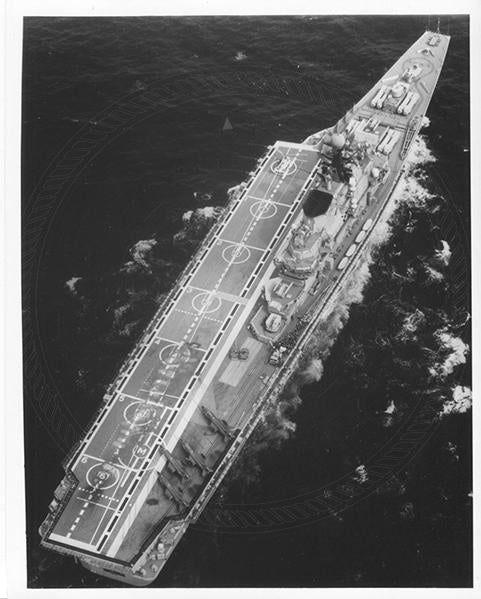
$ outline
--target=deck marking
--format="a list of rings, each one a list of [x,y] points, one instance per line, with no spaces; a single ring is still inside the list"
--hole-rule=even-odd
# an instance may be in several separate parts
[[[204,314],[211,314],[219,310],[222,305],[222,301],[220,297],[209,292],[203,292],[194,296],[191,302],[193,308],[196,312]]]
[[[94,505],[101,508],[106,509],[114,510],[116,509],[108,506],[109,505],[102,504],[92,500],[89,500],[89,505]]]
[[[155,407],[163,407],[167,409],[172,409],[168,406],[158,402],[147,399],[143,399],[136,396],[126,394],[122,394],[124,397],[132,399],[138,402],[142,402]],[[160,394],[164,395],[163,393],[152,390],[141,389],[139,390],[143,391],[147,393],[151,393],[154,395],[160,395]],[[178,396],[172,395],[168,395],[166,396],[171,397],[174,399],[178,399]]]
[[[241,264],[246,262],[250,259],[251,255],[251,251],[247,246],[240,244],[234,244],[226,246],[222,252],[222,258],[228,263],[229,267],[234,264],[236,265]],[[218,289],[219,282],[215,285]]]
[[[104,490],[108,489],[114,486],[120,477],[120,472],[118,468],[114,466],[110,465],[109,470],[101,470],[96,474],[94,469],[101,468],[100,464],[95,464],[88,469],[86,476],[86,480],[89,485]],[[113,482],[108,481],[110,477],[113,477]],[[98,478],[101,482],[95,482]],[[96,477],[94,478],[91,481],[91,477]]]
[[[203,319],[206,320],[222,325],[224,321],[206,316],[204,314]],[[176,312],[184,314],[190,316],[195,317],[196,315],[195,313],[185,310],[183,310],[177,309]],[[193,328],[192,325],[188,328],[191,330]]]
[[[90,544],[84,542],[78,541],[75,539],[71,538],[69,544],[79,548],[84,549],[88,551],[93,551],[97,548]],[[48,538],[59,543],[64,543],[67,537],[63,535],[55,533],[51,533]]]
[[[268,200],[268,198],[267,197],[261,198],[256,196],[250,195],[249,194],[248,198],[260,202],[264,202]],[[269,202],[277,206],[282,206],[287,208],[291,208],[291,204],[288,204],[277,201],[271,201]]]
[[[178,342],[168,339],[163,336],[159,335],[158,334],[155,338],[154,336],[153,342],[160,343],[160,341],[165,341],[170,344],[175,345],[179,344],[178,343]],[[122,388],[126,386],[130,379],[130,376],[125,382]],[[169,313],[169,316],[174,310],[172,309]],[[132,373],[132,375],[135,371],[135,368]]]
[[[124,470],[122,476],[117,480],[117,484],[112,493],[112,497],[109,501],[107,506],[101,506],[104,507],[104,512],[98,523],[98,524],[90,540],[93,541],[107,513],[107,510],[117,511],[117,508],[112,508],[111,505],[112,499],[114,499],[117,491],[120,487],[120,483],[122,479],[126,479],[130,474],[129,470]],[[104,529],[108,527],[108,522]],[[100,541],[100,539],[96,546],[97,547]]]

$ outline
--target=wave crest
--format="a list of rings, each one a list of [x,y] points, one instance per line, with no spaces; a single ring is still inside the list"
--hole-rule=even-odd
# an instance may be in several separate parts
[[[429,368],[431,376],[443,379],[452,374],[455,368],[460,365],[466,363],[466,357],[470,349],[468,345],[460,338],[455,336],[445,328],[435,331],[434,335],[438,343],[439,351],[442,357],[442,359]]]
[[[470,388],[466,386],[458,385],[452,389],[452,397],[446,400],[443,405],[440,414],[441,417],[451,414],[461,414],[466,412],[471,409],[472,403],[472,393]]]

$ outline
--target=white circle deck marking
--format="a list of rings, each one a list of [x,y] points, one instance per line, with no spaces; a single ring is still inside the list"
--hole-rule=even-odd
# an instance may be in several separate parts
[[[145,426],[151,422],[155,418],[156,414],[156,409],[150,406],[146,406],[141,402],[133,402],[127,406],[124,411],[124,418],[127,422],[133,426]]]
[[[169,365],[175,362],[175,355],[179,348],[179,344],[173,343],[174,344],[169,344],[165,346],[160,350],[159,354],[159,358],[162,363],[166,365]]]
[[[164,346],[159,353],[159,359],[168,369],[178,365],[182,362],[188,362],[191,358],[191,350],[188,343],[182,342],[180,343],[174,343]],[[195,347],[191,343],[190,346]]]
[[[276,161],[271,165],[271,169],[274,174],[281,175],[290,175],[294,174],[297,170],[297,164],[295,158],[291,159],[291,158],[286,157]]]
[[[253,204],[250,208],[250,212],[253,217],[257,219],[266,219],[271,218],[277,214],[277,207],[275,204],[265,201],[258,201]]]
[[[98,489],[105,490],[114,486],[119,481],[120,473],[116,467],[109,464],[102,463],[93,465],[87,472],[86,479],[89,485]]]
[[[215,312],[221,307],[222,303],[221,299],[211,293],[207,292],[203,292],[196,295],[192,300],[192,306],[195,311],[201,314],[210,314]]]
[[[142,443],[143,444],[138,444],[134,447],[133,451],[133,455],[138,458],[145,458],[148,454],[150,450],[151,449],[149,445]]]
[[[230,264],[241,264],[249,260],[251,255],[251,251],[247,247],[239,245],[229,245],[222,251],[222,256],[225,261]]]
[[[123,448],[130,452],[130,458],[125,461],[122,457],[126,458],[128,456],[119,456],[118,460],[121,465],[128,470],[135,472],[139,471],[142,467],[142,463],[136,467],[128,465],[131,460],[137,458],[142,460],[146,458],[150,452],[151,448],[148,444],[144,443],[137,443],[131,448]],[[147,468],[147,470],[151,470],[152,468]]]

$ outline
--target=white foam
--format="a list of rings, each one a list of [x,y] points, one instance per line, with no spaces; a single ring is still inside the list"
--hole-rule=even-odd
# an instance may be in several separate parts
[[[367,483],[369,478],[367,469],[365,465],[359,465],[355,470],[355,475],[353,476],[354,480],[362,484]]]
[[[317,358],[313,358],[309,363],[307,367],[302,371],[301,375],[304,379],[304,383],[318,382],[322,377],[324,369],[323,364],[321,359]]]
[[[83,277],[77,277],[73,276],[67,281],[66,281],[65,285],[73,295],[77,294],[76,284],[83,279],[81,278]]]
[[[453,335],[446,328],[437,330],[434,334],[437,340],[440,349],[444,355],[443,359],[430,367],[430,371],[431,375],[438,377],[442,379],[453,373],[454,369],[460,365],[466,363],[466,356],[470,350],[469,346],[460,338]]]
[[[445,266],[449,264],[452,254],[449,243],[445,240],[441,240],[442,248],[435,251],[435,258]]]
[[[386,414],[391,415],[396,412],[396,408],[394,400],[391,400],[384,412]]]
[[[444,402],[442,410],[439,415],[442,417],[451,414],[456,414],[465,413],[472,407],[472,393],[470,387],[458,385],[452,389],[452,397],[448,399]]]
[[[219,206],[207,206],[185,212],[182,217],[183,225],[188,225],[199,219],[215,219],[219,217],[223,210],[223,208]]]
[[[428,281],[433,283],[443,281],[444,277],[443,273],[440,272],[434,268],[426,264],[423,264],[424,268],[428,277]]]
[[[436,159],[429,148],[428,148],[425,136],[421,135],[418,135],[412,144],[407,157],[407,164],[412,166],[424,164],[431,163],[436,161]]]
[[[430,126],[431,122],[428,116],[423,116],[421,126],[421,128],[426,128]]]
[[[151,251],[158,243],[156,239],[148,239],[146,240],[140,240],[134,244],[130,250],[130,253],[135,263],[150,271],[150,265],[148,262],[148,258]]]

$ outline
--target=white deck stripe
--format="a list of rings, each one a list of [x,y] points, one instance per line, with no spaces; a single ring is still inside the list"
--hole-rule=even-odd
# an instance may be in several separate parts
[[[75,540],[75,539],[54,533],[51,533],[48,538],[51,540],[70,545],[89,551],[95,551],[96,547],[87,543]]]
[[[267,197],[261,198],[256,196],[250,195],[248,195],[247,198],[262,202],[267,202],[284,207],[289,208],[290,208],[292,204],[288,204],[274,200],[271,200]]]
[[[262,248],[255,246],[249,245],[240,241],[235,241],[219,237],[219,241],[230,244],[244,247],[261,252],[264,252],[266,248]],[[236,265],[235,263],[232,264]]]
[[[121,394],[123,396],[134,400],[137,401],[151,405],[155,407],[160,407],[164,408],[168,410],[172,410],[172,407],[167,406],[161,403],[162,402],[157,402],[150,400],[144,399],[131,395],[123,393]],[[157,393],[163,396],[171,397],[173,399],[179,400],[180,396],[169,395],[159,392]]]
[[[219,290],[212,295],[218,297],[234,304],[246,304],[247,300],[246,299],[234,294],[230,294]],[[194,291],[198,291],[207,293],[211,293],[206,289],[201,287],[189,285],[188,288]]]

